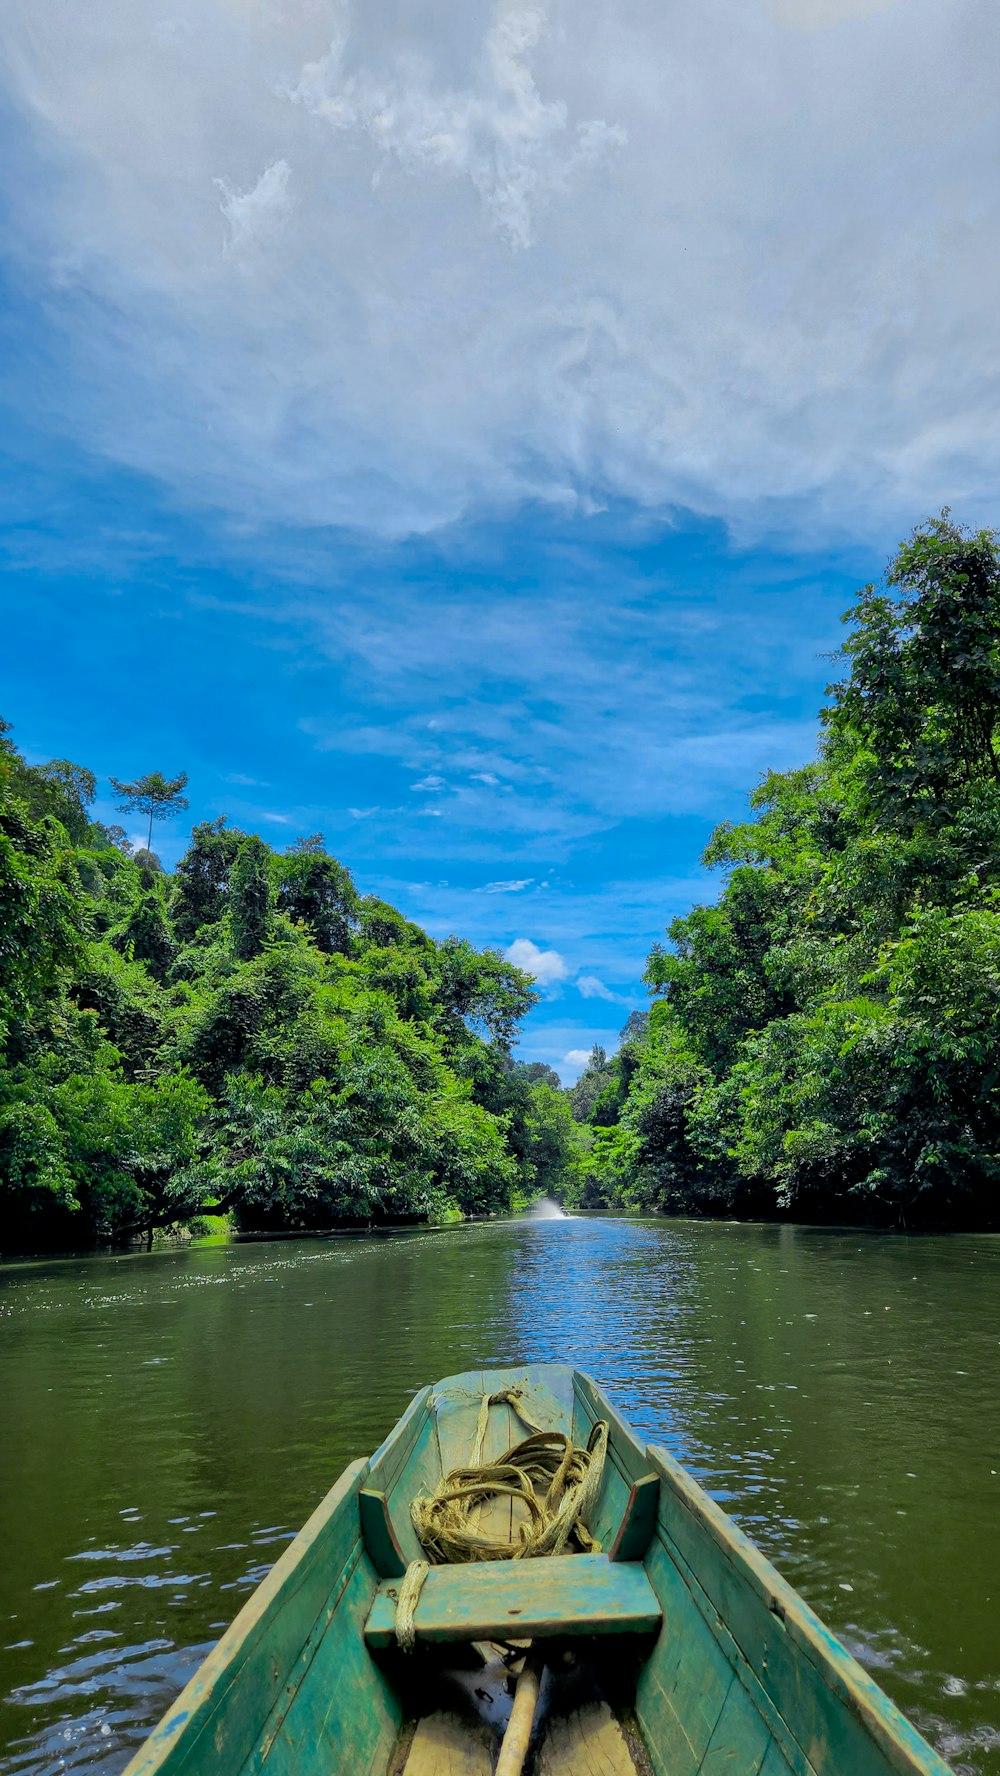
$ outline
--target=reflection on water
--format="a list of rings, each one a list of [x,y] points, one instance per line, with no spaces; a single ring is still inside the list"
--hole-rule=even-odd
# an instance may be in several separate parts
[[[998,1240],[986,1236],[908,1238],[802,1229],[562,1217],[541,1211],[516,1222],[375,1237],[243,1245],[0,1268],[0,1772],[37,1776],[87,1765],[110,1775],[122,1764],[344,1464],[374,1447],[422,1382],[461,1368],[526,1360],[567,1359],[593,1370],[643,1434],[666,1443],[734,1513],[960,1771],[1000,1776],[1000,1541],[996,1529],[1000,1482]]]

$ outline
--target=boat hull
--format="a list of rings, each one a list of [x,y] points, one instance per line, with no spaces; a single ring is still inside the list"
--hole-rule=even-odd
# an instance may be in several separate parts
[[[409,1501],[467,1460],[482,1395],[520,1387],[536,1419],[584,1444],[599,1419],[610,1424],[607,1464],[591,1526],[613,1558],[640,1561],[663,1616],[658,1629],[634,1636],[632,1708],[655,1776],[948,1776],[947,1767],[772,1565],[665,1449],[641,1443],[590,1378],[561,1364],[467,1373],[423,1389],[373,1458],[349,1466],[130,1764],[126,1776],[259,1776],[386,1776],[408,1708],[399,1653],[371,1651],[364,1635],[381,1584],[421,1551],[410,1522]],[[491,1411],[486,1459],[494,1458],[525,1434],[514,1407],[502,1403]]]

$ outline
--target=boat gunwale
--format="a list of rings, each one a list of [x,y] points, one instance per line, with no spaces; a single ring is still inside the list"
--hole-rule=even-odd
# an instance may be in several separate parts
[[[404,1474],[428,1417],[433,1415],[432,1384],[424,1384],[414,1395],[405,1410],[371,1456],[367,1458],[371,1475],[380,1490],[390,1494]]]

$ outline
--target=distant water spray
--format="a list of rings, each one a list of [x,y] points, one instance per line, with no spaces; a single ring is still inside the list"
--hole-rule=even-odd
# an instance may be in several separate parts
[[[544,1197],[535,1202],[528,1211],[529,1218],[549,1220],[569,1218],[560,1204],[550,1197]]]

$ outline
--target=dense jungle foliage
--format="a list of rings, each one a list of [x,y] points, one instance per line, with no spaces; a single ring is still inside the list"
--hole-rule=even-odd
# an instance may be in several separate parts
[[[728,872],[718,903],[698,907],[669,926],[670,947],[654,947],[645,977],[655,999],[650,1015],[627,1028],[613,1062],[598,1049],[572,1097],[579,1138],[563,1178],[567,1202],[689,1212],[785,1214],[800,1219],[866,1219],[898,1224],[998,1224],[1000,1207],[1000,555],[995,534],[963,532],[945,515],[920,527],[895,556],[880,587],[868,586],[848,613],[842,677],[829,688],[819,759],[801,769],[766,776],[751,798],[754,820],[716,829],[703,860]]]
[[[0,745],[0,1251],[77,1248],[102,1239],[152,1238],[153,1230],[227,1212],[239,1225],[273,1230],[497,1211],[546,1185],[554,1161],[548,1123],[569,1118],[558,1091],[510,1058],[512,1037],[534,997],[530,979],[495,953],[453,938],[439,944],[381,900],[361,895],[318,836],[301,840],[282,856],[220,819],[197,826],[175,874],[165,874],[150,850],[133,851],[123,831],[89,819],[97,784],[88,770],[64,760],[29,767],[1,725]],[[153,773],[136,785],[115,784],[127,807],[155,819],[178,810],[185,780]]]
[[[238,1226],[276,1230],[502,1211],[543,1191],[575,1206],[929,1225],[998,1224],[1000,1150],[1000,544],[992,533],[967,534],[945,515],[920,527],[849,613],[841,679],[829,688],[819,759],[801,769],[767,776],[751,797],[752,820],[716,829],[704,861],[727,872],[719,899],[674,921],[647,963],[653,1007],[630,1018],[613,1059],[600,1050],[568,1093],[550,1067],[511,1060],[517,1025],[535,999],[530,979],[496,953],[452,937],[439,944],[385,903],[362,894],[316,835],[280,854],[220,819],[197,826],[175,874],[88,814],[97,789],[91,772],[66,760],[28,766],[0,722],[0,1251],[76,1248],[225,1214]],[[148,825],[184,807],[185,776],[114,785]]]

